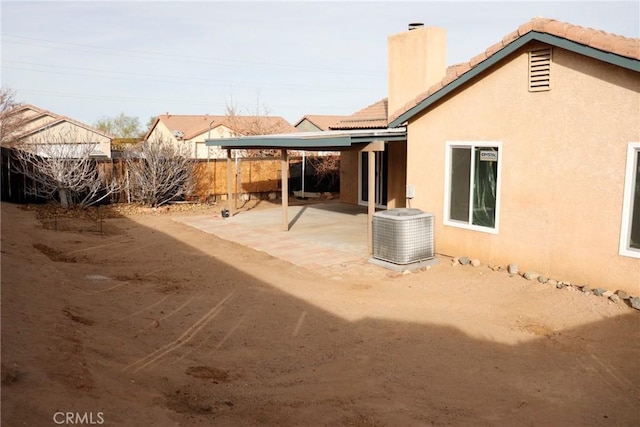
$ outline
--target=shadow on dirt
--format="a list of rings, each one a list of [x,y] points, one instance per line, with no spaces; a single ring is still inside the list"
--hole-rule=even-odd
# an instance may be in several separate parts
[[[640,381],[639,313],[625,310],[622,315],[562,331],[534,322],[519,325],[524,339],[513,346],[471,336],[450,326],[384,320],[373,316],[352,322],[273,287],[274,279],[294,286],[316,286],[319,294],[342,285],[323,283],[263,253],[256,252],[179,225],[165,233],[158,224],[139,216],[135,221],[122,217],[105,219],[115,232],[103,235],[32,228],[26,234],[2,227],[2,425],[46,425],[56,411],[101,411],[109,425],[302,425],[386,426],[400,425],[632,425],[640,423],[638,385]],[[3,204],[3,217],[22,218],[34,215]],[[40,272],[18,277],[19,265],[40,262]],[[235,263],[224,258],[232,249],[243,257]],[[357,304],[359,292],[370,292],[369,288],[353,289],[353,302]],[[77,257],[74,264],[48,254]],[[197,246],[185,245],[186,237],[195,239]],[[453,303],[465,295],[450,295]]]

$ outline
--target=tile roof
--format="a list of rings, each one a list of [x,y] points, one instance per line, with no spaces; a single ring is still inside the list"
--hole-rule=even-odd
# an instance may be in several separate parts
[[[640,38],[630,38],[590,28],[583,27],[551,19],[538,17],[522,25],[515,31],[508,34],[501,40],[467,62],[448,67],[444,78],[411,101],[398,111],[394,112],[389,118],[390,123],[406,112],[419,104],[428,97],[437,92],[520,38],[531,32],[543,33],[562,38],[579,44],[634,60],[640,60]]]
[[[318,128],[323,131],[328,130],[331,126],[335,124],[341,120],[346,118],[349,116],[339,115],[305,115],[293,126],[298,126],[302,121],[306,119]]]
[[[278,116],[235,116],[235,117],[215,115],[180,115],[167,114],[160,115],[145,137],[148,138],[158,121],[160,121],[171,131],[183,131],[185,141],[202,134],[221,125],[223,125],[243,135],[252,135],[263,132],[266,130],[270,133],[290,133],[298,130],[283,118]]]
[[[330,130],[366,129],[383,128],[387,128],[388,120],[387,121],[388,111],[388,99],[385,98],[373,104],[372,104],[331,126],[330,125]]]
[[[111,139],[114,137],[94,127],[78,121],[69,117],[52,112],[30,104],[22,104],[15,107],[15,109],[9,113],[10,115],[17,114],[29,110],[36,112],[36,114],[25,118],[25,124],[41,118],[48,117],[52,118],[38,127],[17,133],[14,138],[16,140],[22,139],[26,137],[37,133],[47,128],[63,122],[67,122],[91,131]]]

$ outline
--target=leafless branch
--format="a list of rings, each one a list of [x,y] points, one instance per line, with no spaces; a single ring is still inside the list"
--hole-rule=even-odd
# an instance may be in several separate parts
[[[0,88],[0,145],[7,146],[12,142],[12,138],[21,127],[24,121],[23,117],[16,113],[19,103],[15,101],[15,91],[7,88]]]
[[[340,155],[329,154],[327,155],[317,156],[313,156],[309,158],[311,164],[314,170],[315,175],[318,179],[318,183],[326,182],[329,188],[331,188],[339,181],[340,167]]]
[[[99,202],[120,189],[118,183],[99,168],[97,160],[92,154],[99,144],[88,141],[80,141],[71,135],[62,136],[45,132],[36,139],[15,147],[15,154],[18,161],[14,166],[15,170],[27,178],[27,194],[50,200],[57,200],[65,209],[71,205],[86,207]]]
[[[259,98],[257,98],[255,109],[242,111],[238,107],[232,100],[227,102],[225,110],[226,122],[234,137],[247,136],[277,134],[283,131],[281,122],[275,118],[270,116],[270,109],[265,105],[260,103]],[[257,149],[255,150],[240,150],[240,157],[276,157],[280,155],[280,151],[273,149]]]
[[[187,145],[176,145],[167,140],[159,138],[153,140],[145,141],[136,146],[128,148],[125,153],[130,185],[131,200],[157,207],[171,201],[183,199],[191,195],[195,187],[195,161],[191,157]]]

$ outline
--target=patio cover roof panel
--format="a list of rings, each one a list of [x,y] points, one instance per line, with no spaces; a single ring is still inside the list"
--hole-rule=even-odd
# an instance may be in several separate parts
[[[393,142],[406,141],[406,128],[401,127],[390,129],[379,129],[348,131],[336,131],[304,132],[284,134],[265,135],[218,139],[208,139],[204,141],[207,146],[217,146],[228,149],[274,148],[314,151],[345,151],[357,149],[362,145],[377,141]]]

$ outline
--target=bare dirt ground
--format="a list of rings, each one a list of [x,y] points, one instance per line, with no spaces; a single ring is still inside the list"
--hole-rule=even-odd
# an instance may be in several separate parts
[[[102,234],[97,221],[38,219],[35,212],[2,203],[2,426],[43,426],[60,424],[60,413],[80,414],[71,421],[117,426],[407,426],[438,425],[508,426],[640,426],[640,313],[623,304],[616,304],[601,297],[556,289],[483,267],[451,266],[446,258],[433,269],[408,275],[391,275],[380,267],[367,265],[338,277],[322,277],[267,255],[217,238],[171,220],[173,213],[140,213],[102,220]]]

